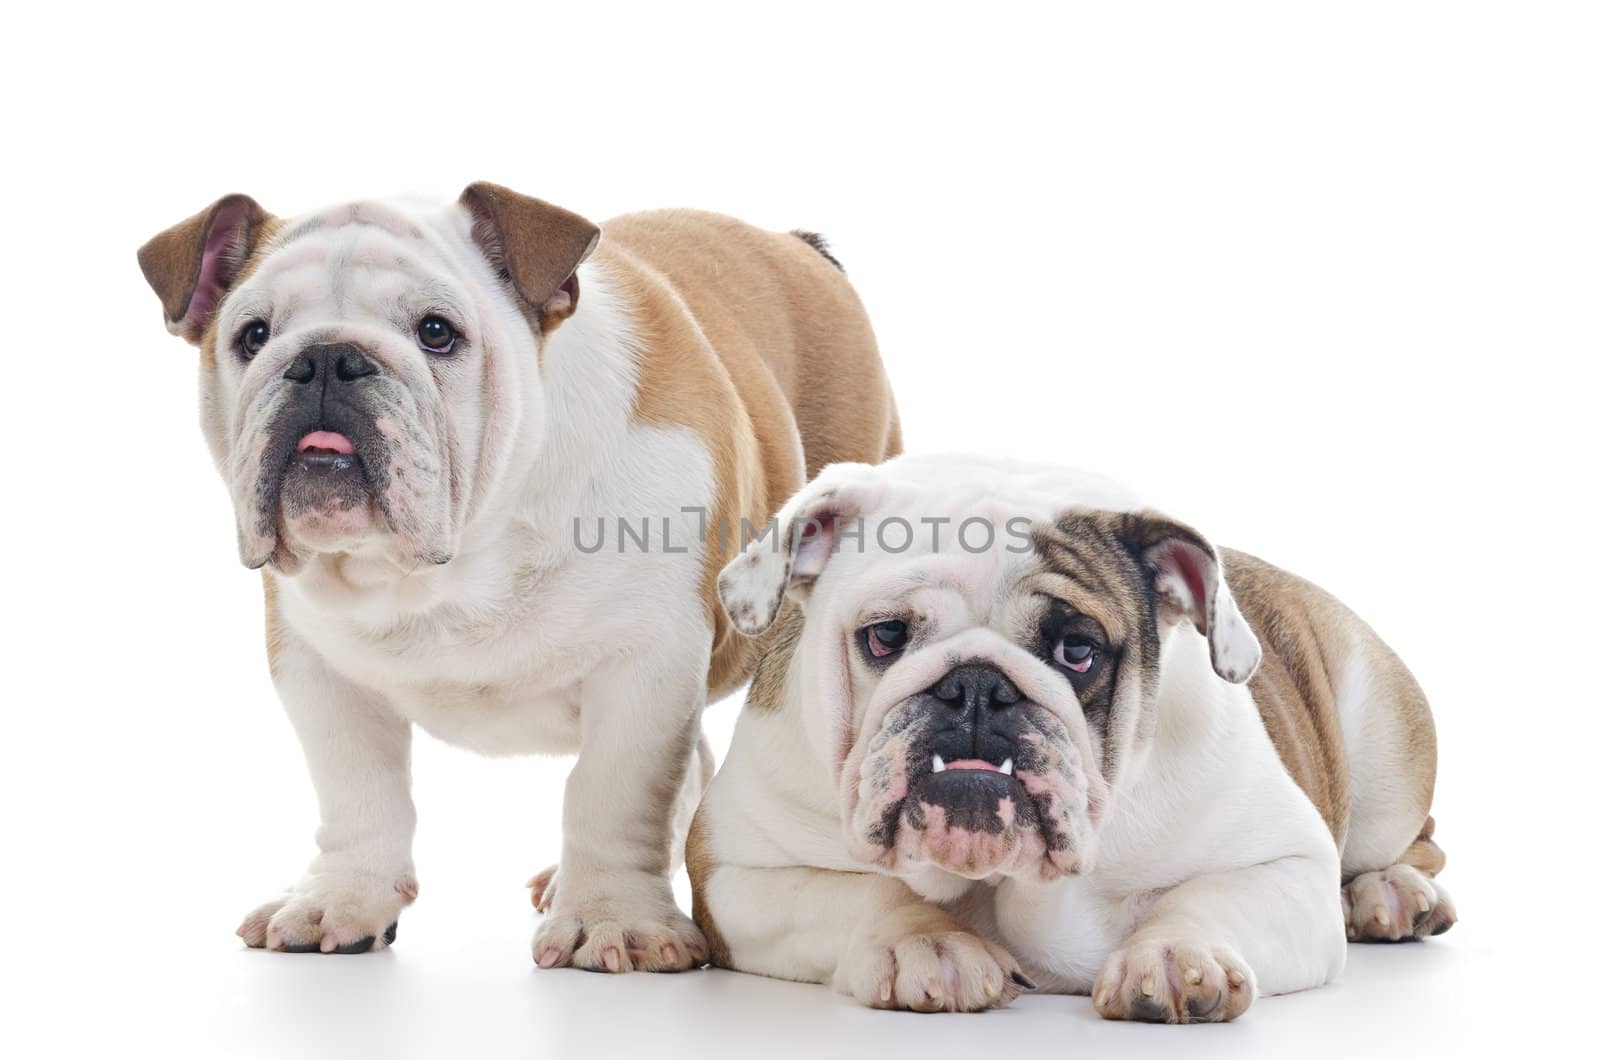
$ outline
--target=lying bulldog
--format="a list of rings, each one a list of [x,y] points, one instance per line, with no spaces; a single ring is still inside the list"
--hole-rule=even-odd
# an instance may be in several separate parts
[[[879,460],[899,448],[898,421],[864,310],[824,243],[808,233],[772,234],[714,214],[674,211],[620,216],[600,229],[572,212],[481,182],[444,207],[359,203],[280,221],[245,196],[228,196],[150,240],[138,257],[173,332],[199,346],[202,429],[234,502],[242,562],[264,570],[268,654],[273,678],[302,743],[320,806],[319,852],[295,887],[248,915],[238,932],[252,948],[357,952],[392,942],[397,914],[417,896],[408,756],[413,723],[446,741],[487,754],[582,751],[567,784],[559,889],[544,875],[535,901],[551,908],[533,943],[538,964],[614,971],[683,969],[705,961],[706,940],[675,904],[668,884],[675,817],[684,827],[712,766],[698,729],[703,704],[745,680],[759,645],[732,632],[715,604],[715,574],[739,549],[741,523],[761,524],[824,463]]]
[[[1027,987],[1089,994],[1105,1018],[1197,1023],[1237,1018],[1256,996],[1322,985],[1342,970],[1346,942],[1421,938],[1448,930],[1456,916],[1434,877],[1445,858],[1430,837],[1436,739],[1425,698],[1401,662],[1359,618],[1318,588],[1250,556],[1221,549],[1112,484],[1081,473],[959,458],[900,458],[881,467],[834,465],[782,507],[776,535],[754,543],[720,575],[720,595],[737,628],[750,635],[774,627],[728,756],[699,809],[688,845],[696,913],[718,965],[785,978],[829,983],[872,1007],[967,1011],[1005,1004]]]

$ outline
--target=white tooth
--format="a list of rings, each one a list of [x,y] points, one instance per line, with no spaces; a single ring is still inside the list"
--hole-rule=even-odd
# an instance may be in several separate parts
[[[939,754],[932,755],[932,772],[937,773],[945,771],[947,765]]]
[[[1013,775],[1014,769],[1014,764],[1012,758],[1007,757],[1002,763],[999,768],[1000,772],[1006,775]]]

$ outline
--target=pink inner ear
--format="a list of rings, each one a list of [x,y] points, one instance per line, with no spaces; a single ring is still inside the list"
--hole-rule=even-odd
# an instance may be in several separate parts
[[[831,555],[834,547],[838,514],[831,510],[822,510],[807,517],[801,525],[790,575],[813,576],[821,572]]]
[[[242,204],[229,204],[218,211],[203,250],[200,272],[183,317],[183,325],[197,333],[206,327],[238,265],[238,242],[246,211]]]
[[[1173,561],[1189,592],[1198,613],[1197,618],[1203,622],[1207,613],[1207,593],[1205,579],[1201,568],[1192,550],[1183,544],[1176,544],[1172,549]]]

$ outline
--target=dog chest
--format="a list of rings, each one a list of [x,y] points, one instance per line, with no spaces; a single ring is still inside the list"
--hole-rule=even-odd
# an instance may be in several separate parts
[[[1008,882],[996,890],[994,913],[1000,938],[1025,964],[1060,980],[1062,986],[1073,992],[1088,992],[1107,955],[1123,943],[1156,896],[1156,892],[1140,892],[1129,895],[1112,895],[1088,880],[1068,879],[1045,886],[1021,886]]]
[[[575,688],[551,690],[516,684],[499,685],[436,683],[428,687],[401,691],[391,696],[397,710],[435,737],[457,746],[485,754],[573,753],[579,746],[579,707]]]

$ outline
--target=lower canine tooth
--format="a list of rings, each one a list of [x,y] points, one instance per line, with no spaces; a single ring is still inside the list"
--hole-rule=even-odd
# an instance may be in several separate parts
[[[999,771],[1006,775],[1013,775],[1014,771],[1014,764],[1012,758],[1006,758],[999,767]]]
[[[946,764],[940,755],[934,754],[932,757],[932,770],[935,774],[946,770]]]

